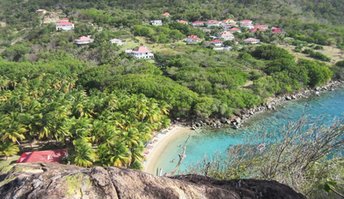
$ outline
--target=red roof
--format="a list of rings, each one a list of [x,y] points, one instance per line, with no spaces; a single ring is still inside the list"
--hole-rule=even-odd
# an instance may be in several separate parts
[[[67,150],[65,149],[60,149],[56,150],[52,150],[38,151],[27,152],[23,153],[17,161],[17,163],[30,163],[37,162],[52,163],[56,163],[61,162],[63,158],[68,156]]]
[[[242,20],[241,23],[252,23],[252,20],[244,19],[246,20]]]
[[[166,17],[170,16],[170,13],[168,12],[164,12],[162,15]]]
[[[226,19],[221,22],[227,23],[231,23],[229,22],[234,21],[234,19]]]
[[[209,20],[208,19],[207,24],[216,24],[221,23],[219,21],[215,20]]]
[[[222,41],[217,39],[213,40],[212,39],[211,43],[222,43]]]
[[[260,24],[256,24],[253,29],[249,30],[252,32],[263,31],[267,31],[268,29],[268,25]]]
[[[87,41],[92,39],[88,36],[82,36],[77,39],[79,41]]]
[[[191,24],[196,24],[203,25],[204,23],[204,21],[196,21]]]
[[[201,39],[196,35],[191,35],[187,37],[190,39]]]
[[[272,27],[271,29],[273,33],[282,33],[282,29],[277,27]]]
[[[134,52],[137,53],[147,53],[152,52],[145,46],[141,46],[136,49],[132,51]]]
[[[61,19],[56,23],[61,26],[69,25],[73,25],[74,24],[70,22],[68,18],[64,18],[62,19]]]
[[[230,31],[232,32],[236,32],[241,30],[238,28],[231,28]]]

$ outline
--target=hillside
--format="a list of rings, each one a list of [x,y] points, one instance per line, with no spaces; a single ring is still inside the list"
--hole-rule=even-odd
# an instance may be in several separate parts
[[[343,3],[339,1],[305,1],[297,0],[283,1],[233,0],[229,1],[213,0],[187,1],[183,0],[167,1],[133,1],[35,0],[1,0],[0,8],[0,158],[5,158],[35,150],[67,149],[69,156],[61,162],[85,167],[100,166],[113,166],[140,170],[145,159],[144,151],[157,133],[176,123],[183,123],[193,127],[202,124],[239,128],[245,114],[266,105],[269,99],[294,95],[305,90],[317,90],[333,81],[339,82],[344,80],[344,27],[341,20]]]

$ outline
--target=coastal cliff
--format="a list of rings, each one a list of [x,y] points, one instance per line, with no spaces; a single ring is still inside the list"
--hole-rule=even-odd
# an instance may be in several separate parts
[[[16,164],[8,173],[0,175],[0,192],[3,199],[22,198],[48,198],[52,199],[57,198],[114,198],[112,199],[139,198],[218,198],[237,199],[242,198],[251,199],[255,198],[274,199],[304,199],[304,196],[296,192],[289,187],[275,181],[255,180],[238,180],[222,181],[202,176],[194,175],[189,175],[169,177],[158,177],[143,172],[112,167],[104,167],[82,168],[70,165],[50,164],[37,164]]]

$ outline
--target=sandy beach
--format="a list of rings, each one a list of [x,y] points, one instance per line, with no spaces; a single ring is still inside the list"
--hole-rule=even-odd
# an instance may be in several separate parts
[[[151,142],[151,143],[146,146],[145,154],[146,160],[143,165],[143,171],[149,173],[154,174],[154,176],[156,172],[155,170],[157,161],[162,154],[168,144],[169,143],[174,140],[180,137],[181,136],[185,135],[185,133],[192,131],[189,127],[184,126],[180,125],[174,125],[169,128],[170,129],[163,130],[155,136]]]

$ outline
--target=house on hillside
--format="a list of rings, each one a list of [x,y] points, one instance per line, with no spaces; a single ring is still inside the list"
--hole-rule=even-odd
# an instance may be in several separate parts
[[[132,50],[127,50],[125,51],[127,54],[132,56],[138,59],[152,59],[154,58],[154,54],[146,47],[145,46],[141,46],[137,48]]]
[[[206,26],[209,28],[216,27],[220,27],[221,23],[220,21],[214,20],[209,20],[206,22]]]
[[[235,28],[231,28],[229,31],[232,33],[241,33],[241,29],[240,28],[234,27]]]
[[[276,27],[272,27],[271,30],[273,34],[279,34],[283,33],[283,32],[282,28]]]
[[[188,44],[197,44],[201,42],[202,40],[196,35],[191,35],[187,37],[184,41]]]
[[[253,26],[255,27],[251,29],[250,32],[254,32],[252,33],[259,32],[264,32],[268,30],[269,29],[268,25],[262,24],[257,24]]]
[[[221,46],[219,47],[214,47],[213,50],[218,51],[229,51],[233,48],[230,46]]]
[[[61,19],[56,22],[56,29],[57,31],[61,30],[66,31],[73,30],[74,28],[74,24],[71,22],[70,22],[68,18],[63,18],[65,19]]]
[[[227,24],[232,26],[236,26],[237,24],[235,20],[230,18],[228,19],[226,19],[222,21],[223,24]]]
[[[47,10],[43,9],[37,9],[36,12],[38,15],[45,15],[47,12]]]
[[[115,38],[110,40],[111,44],[116,44],[117,46],[121,46],[125,43],[120,39],[117,39]]]
[[[210,40],[209,44],[215,47],[219,47],[223,46],[223,42],[222,41],[218,39],[215,39],[211,41]]]
[[[184,20],[177,20],[177,23],[184,24],[186,25],[189,24],[188,21]]]
[[[162,26],[163,25],[162,20],[151,20],[150,23],[151,25],[156,26]]]
[[[235,38],[232,32],[228,31],[223,31],[225,32],[220,33],[219,37],[225,41],[231,41],[235,39]]]
[[[92,43],[93,43],[94,39],[93,39],[89,36],[82,36],[77,39],[75,39],[75,43],[78,45],[86,45]]]
[[[240,26],[244,28],[251,29],[255,28],[254,27],[253,22],[254,21],[250,20],[245,19],[245,20],[240,21]]]
[[[260,43],[260,40],[255,38],[248,38],[244,40],[244,43],[249,44],[256,44]]]
[[[68,153],[66,149],[59,149],[57,150],[53,150],[37,151],[27,152],[23,153],[17,161],[17,163],[61,163],[63,159],[67,157],[68,155]]]
[[[170,17],[170,13],[168,12],[164,12],[162,15],[162,16],[167,18]]]
[[[192,21],[192,26],[196,27],[200,27],[205,25],[205,22],[203,21],[194,21],[193,23]]]

